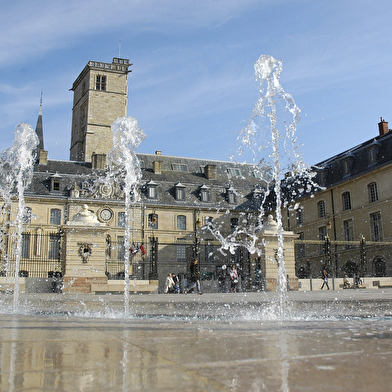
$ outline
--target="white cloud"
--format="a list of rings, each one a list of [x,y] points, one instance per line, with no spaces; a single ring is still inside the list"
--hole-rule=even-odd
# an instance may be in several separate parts
[[[223,23],[236,15],[260,2],[256,0],[195,1],[169,0],[164,1],[156,0],[147,1],[143,0],[115,0],[109,2],[105,0],[73,0],[69,1],[57,0],[45,0],[32,2],[28,0],[14,1],[1,9],[2,15],[2,30],[8,32],[0,36],[1,65],[28,59],[30,57],[49,50],[67,47],[74,40],[82,39],[81,35],[87,35],[114,28],[125,28],[136,31],[167,31],[168,27],[172,30],[199,28],[210,25]]]

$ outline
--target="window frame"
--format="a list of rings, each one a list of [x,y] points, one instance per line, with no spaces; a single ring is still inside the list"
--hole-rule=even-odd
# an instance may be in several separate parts
[[[368,187],[368,191],[369,203],[374,203],[378,201],[379,199],[378,191],[377,182],[373,181],[374,182],[369,183],[367,187]]]
[[[186,216],[184,215],[177,215],[177,220],[176,224],[177,230],[186,230]]]
[[[342,193],[342,205],[343,211],[346,211],[351,210],[352,207],[351,202],[351,195],[349,191],[346,191]]]
[[[57,208],[53,208],[51,209],[50,210],[50,221],[49,219],[50,224],[55,225],[61,225],[61,209]]]
[[[326,217],[326,209],[325,200],[321,200],[317,202],[317,208],[318,218],[321,219]]]
[[[100,91],[107,91],[107,76],[105,75],[97,74],[95,80],[95,90]]]

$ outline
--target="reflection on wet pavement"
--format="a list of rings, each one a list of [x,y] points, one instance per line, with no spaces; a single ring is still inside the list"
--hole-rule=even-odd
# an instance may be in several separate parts
[[[335,318],[302,318],[279,320],[235,316],[222,319],[208,317],[188,318],[155,316],[147,317],[108,317],[104,318],[59,314],[44,315],[34,314],[11,314],[3,312],[0,316],[0,391],[169,391],[174,390],[213,391],[388,391],[392,382],[392,318],[388,316]],[[204,300],[214,302],[214,298]]]

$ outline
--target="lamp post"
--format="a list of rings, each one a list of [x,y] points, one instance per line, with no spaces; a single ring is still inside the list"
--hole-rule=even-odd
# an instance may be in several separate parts
[[[365,276],[363,275],[367,272],[366,263],[366,253],[365,238],[362,234],[361,236],[360,243],[360,276]]]
[[[150,280],[157,280],[158,278],[157,266],[158,258],[158,240],[155,236],[154,230],[157,224],[158,220],[157,213],[156,215],[155,210],[151,217],[151,219],[152,237],[150,238],[151,256],[151,263],[149,277]]]

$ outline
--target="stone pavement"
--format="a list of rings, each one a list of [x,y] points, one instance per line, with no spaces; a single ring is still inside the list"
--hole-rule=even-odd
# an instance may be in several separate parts
[[[392,383],[392,289],[380,290],[356,290],[313,292],[290,292],[284,316],[276,312],[276,293],[254,293],[186,295],[135,295],[130,297],[130,315],[123,314],[123,296],[20,295],[20,308],[15,311],[11,309],[12,295],[0,294],[0,391],[210,391],[389,391]]]

